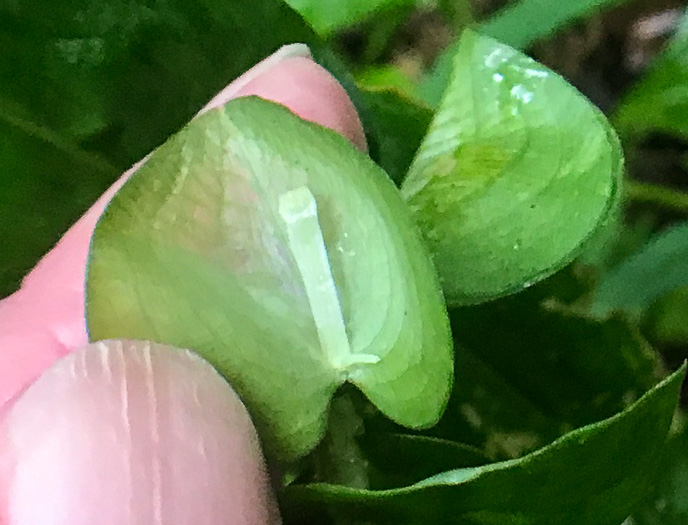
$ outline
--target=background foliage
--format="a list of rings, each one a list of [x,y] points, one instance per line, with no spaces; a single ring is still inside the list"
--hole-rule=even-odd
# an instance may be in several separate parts
[[[322,444],[363,453],[367,488],[347,488],[341,454],[321,454],[289,474],[291,483],[283,498],[284,511],[298,523],[306,509],[319,511],[313,520],[378,520],[401,515],[412,524],[431,511],[460,517],[460,523],[573,523],[688,524],[688,437],[682,408],[669,419],[681,377],[676,375],[650,390],[688,357],[688,21],[682,1],[536,0],[375,0],[291,0],[219,1],[101,0],[95,3],[1,0],[0,17],[0,297],[14,292],[23,276],[71,224],[121,172],[173,133],[226,83],[282,44],[304,41],[349,90],[362,115],[373,157],[398,184],[403,179],[449,84],[460,35],[466,27],[522,50],[563,76],[607,114],[619,134],[626,161],[622,210],[575,261],[526,291],[477,306],[460,306],[450,311],[457,352],[455,390],[440,425],[413,435],[370,412],[350,441]],[[606,496],[592,517],[581,513],[579,504],[598,492]],[[518,498],[497,501],[489,496],[521,486],[531,488]],[[537,491],[554,471],[561,478],[560,493]],[[425,507],[428,501],[455,500],[458,494],[468,502],[462,507]],[[572,477],[582,463],[596,458],[606,466]],[[394,452],[408,459],[404,469],[394,469],[385,458]],[[572,522],[546,505],[565,500]],[[594,490],[576,490],[576,480]],[[343,412],[332,411],[332,427]],[[672,427],[665,447],[662,431]],[[388,489],[384,498],[369,489]],[[306,485],[321,479],[330,485]]]

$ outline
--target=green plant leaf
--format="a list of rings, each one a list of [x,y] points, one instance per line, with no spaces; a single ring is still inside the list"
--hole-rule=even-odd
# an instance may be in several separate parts
[[[664,342],[676,345],[683,343],[688,343],[688,323],[685,322],[688,317],[688,284],[670,292],[654,303],[647,313],[645,325],[650,334],[652,340]]]
[[[457,348],[455,379],[455,387],[444,414],[438,425],[427,431],[430,435],[455,442],[462,442],[481,450],[491,461],[516,458],[543,446],[561,436],[567,429],[558,421],[544,412],[543,408],[509,382],[509,377],[503,376],[475,353],[475,349]]]
[[[289,5],[303,16],[320,35],[327,36],[338,30],[355,25],[376,12],[386,8],[399,6],[412,5],[418,0],[285,0]]]
[[[684,15],[673,38],[660,56],[655,59],[650,69],[622,100],[612,119],[619,132],[630,139],[637,139],[652,131],[658,131],[682,137],[688,137],[688,15]]]
[[[563,79],[519,52],[488,38],[466,30],[456,56],[452,82],[403,183],[402,193],[414,211],[434,255],[448,302],[455,304],[475,303],[523,289],[569,263],[613,211],[622,167],[622,155],[617,139],[603,115]]]
[[[118,171],[100,158],[84,151],[77,145],[33,124],[0,102],[0,235],[4,248],[0,253],[0,299],[17,289],[22,278],[48,247],[54,244],[58,235],[66,230],[73,220],[73,213],[83,213],[92,202],[92,196],[98,191],[103,180],[117,175]]]
[[[173,0],[152,5],[144,0],[105,0],[85,6],[77,0],[67,0],[56,6],[48,0],[38,0],[31,3],[5,2],[0,6],[0,42],[4,46],[0,58],[0,82],[3,86],[3,98],[25,109],[27,119],[98,152],[122,169],[126,169],[163,142],[165,138],[182,126],[225,85],[284,44],[296,42],[318,45],[318,39],[297,14],[280,0],[256,0],[249,3],[238,0],[188,2]],[[48,8],[52,14],[49,21],[43,15]]]
[[[457,347],[457,367],[461,367],[462,351],[470,351],[508,384],[537,407],[540,412],[566,428],[575,428],[610,416],[626,408],[655,383],[661,373],[660,361],[652,349],[629,324],[619,318],[601,322],[585,318],[566,311],[560,311],[537,304],[530,304],[519,296],[513,296],[481,306],[457,309],[451,312],[452,329]]]
[[[415,100],[416,94],[415,95],[416,86],[414,80],[398,66],[392,65],[371,65],[357,72],[355,76],[357,85],[363,89],[370,92],[380,92],[391,91],[403,96],[407,99]],[[427,113],[431,113],[429,109]]]
[[[581,285],[570,282],[566,272],[559,272],[556,278],[551,278],[526,292],[481,305],[450,310],[456,350],[455,388],[440,423],[424,433],[469,444],[481,450],[492,460],[513,459],[547,444],[570,430],[605,418],[625,409],[663,376],[664,369],[658,356],[633,326],[620,319],[612,319],[602,322],[589,319],[573,312],[553,293],[568,296]]]
[[[382,412],[402,425],[419,428],[434,424],[440,416],[451,388],[452,352],[447,316],[435,272],[410,213],[386,174],[340,135],[300,119],[283,107],[257,98],[239,99],[197,118],[160,148],[117,194],[98,223],[92,242],[87,282],[87,319],[91,339],[122,337],[162,341],[198,351],[224,374],[246,402],[271,453],[290,460],[309,451],[323,434],[328,402],[335,389],[347,380],[357,385]]]
[[[282,508],[287,515],[295,511],[301,518],[309,512],[320,513],[326,509],[338,515],[381,523],[408,524],[425,524],[430,523],[488,525],[510,523],[522,525],[617,525],[628,516],[645,492],[649,478],[657,468],[657,460],[661,456],[685,371],[683,367],[646,394],[629,409],[606,420],[575,430],[548,446],[520,459],[471,468],[447,471],[405,488],[380,491],[363,490],[327,484],[293,485],[286,489]]]
[[[616,267],[600,284],[593,301],[592,314],[603,317],[615,311],[623,311],[635,318],[639,317],[659,298],[681,287],[688,285],[688,222],[684,222],[657,235],[649,241],[644,248]]]

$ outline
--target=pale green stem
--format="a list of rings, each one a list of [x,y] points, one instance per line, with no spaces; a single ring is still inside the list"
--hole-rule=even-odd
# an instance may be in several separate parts
[[[279,199],[279,212],[286,225],[289,246],[298,266],[309,302],[321,345],[328,360],[337,370],[345,370],[353,364],[378,362],[380,357],[368,354],[352,354],[335,282],[333,277],[325,244],[317,213],[317,204],[314,196],[306,186],[282,194]]]
[[[346,387],[332,397],[326,433],[315,454],[317,477],[317,481],[342,485],[354,488],[363,489],[369,488],[369,463],[358,443],[358,439],[365,431],[364,421],[357,409],[354,400],[359,395],[350,387]]]

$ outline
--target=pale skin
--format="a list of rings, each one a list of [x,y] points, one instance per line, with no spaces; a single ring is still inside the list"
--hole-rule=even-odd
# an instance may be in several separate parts
[[[191,353],[143,343],[119,342],[88,344],[84,313],[84,278],[90,235],[107,202],[141,163],[137,164],[120,178],[67,233],[26,278],[18,292],[0,302],[0,525],[183,524],[236,525],[280,523],[257,437],[247,412],[232,389],[207,363]],[[360,120],[345,91],[329,73],[312,61],[304,45],[287,46],[248,71],[217,95],[202,111],[221,105],[235,97],[254,95],[283,104],[303,118],[334,129],[365,151],[366,144]]]

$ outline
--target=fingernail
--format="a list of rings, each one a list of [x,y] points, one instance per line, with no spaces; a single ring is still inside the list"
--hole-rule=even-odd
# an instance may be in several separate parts
[[[250,83],[260,76],[266,73],[283,61],[293,58],[298,58],[311,59],[311,55],[309,47],[305,44],[299,43],[295,43],[282,46],[278,50],[255,65],[236,79],[218,94],[203,108],[199,111],[199,115],[204,113],[213,108],[221,106],[233,98]]]

